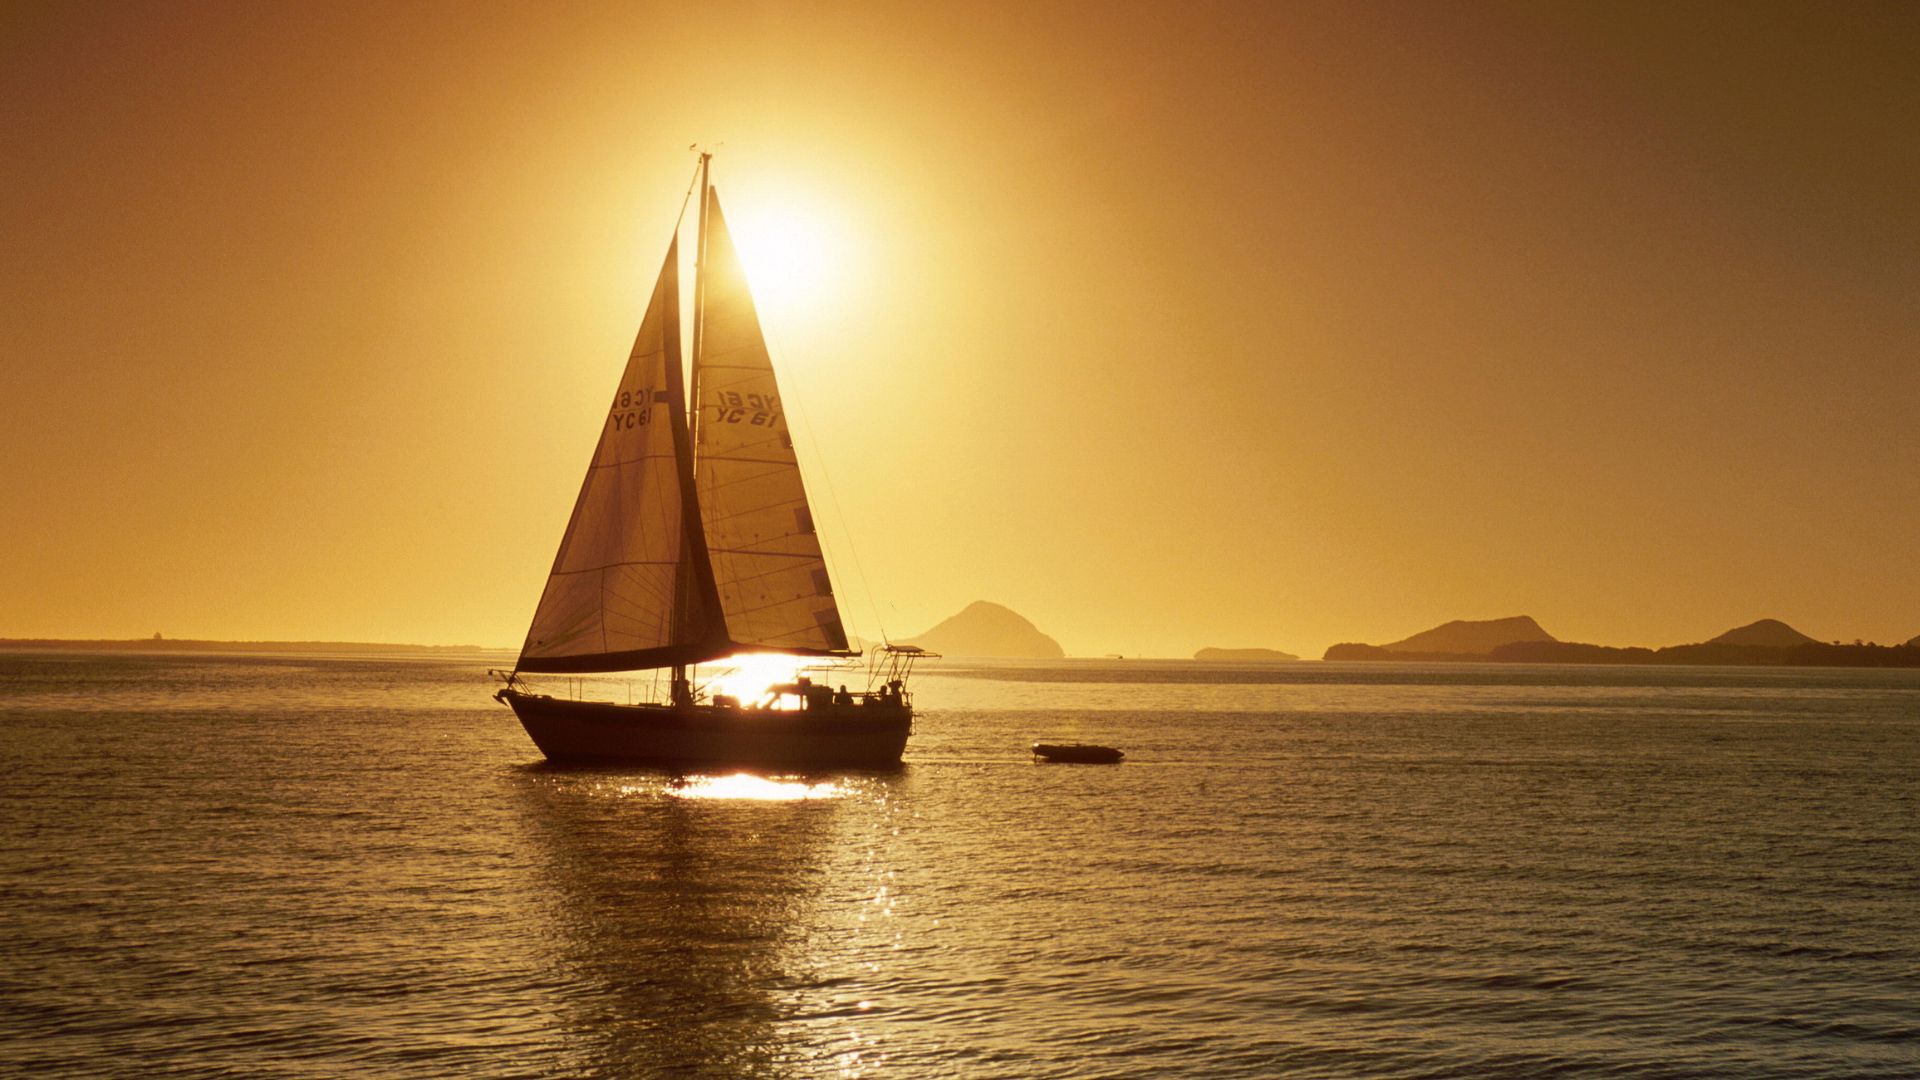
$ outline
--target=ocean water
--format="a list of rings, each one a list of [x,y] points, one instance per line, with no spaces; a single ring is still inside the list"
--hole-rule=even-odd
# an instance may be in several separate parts
[[[1920,1077],[1920,672],[1302,664],[1274,668],[1111,662],[933,668],[915,681],[921,717],[901,771],[785,778],[672,777],[640,769],[562,770],[544,766],[508,711],[488,700],[487,657],[448,659],[0,654],[0,1074],[29,1076],[685,1076]],[[1121,767],[1034,765],[1025,747],[1040,738],[1110,742],[1130,753]]]

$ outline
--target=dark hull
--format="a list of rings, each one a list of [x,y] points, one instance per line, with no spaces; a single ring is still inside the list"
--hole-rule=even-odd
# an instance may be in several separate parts
[[[1087,744],[1034,744],[1032,749],[1035,756],[1045,761],[1060,763],[1105,764],[1118,763],[1125,757],[1124,753],[1114,748]]]
[[[624,705],[566,700],[503,689],[496,697],[511,706],[531,738],[548,760],[558,763],[622,763],[674,768],[734,767],[808,769],[841,768],[888,768],[898,766],[912,725],[910,706],[868,704],[794,710],[758,710],[727,706]]]

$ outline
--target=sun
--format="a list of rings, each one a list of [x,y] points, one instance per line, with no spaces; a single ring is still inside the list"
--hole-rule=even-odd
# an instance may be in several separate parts
[[[848,228],[826,206],[793,195],[728,209],[729,225],[755,302],[776,327],[812,323],[843,302],[853,257]]]

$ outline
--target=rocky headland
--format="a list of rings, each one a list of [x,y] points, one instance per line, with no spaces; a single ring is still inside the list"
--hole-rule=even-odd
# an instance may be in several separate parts
[[[955,615],[944,620],[925,632],[902,642],[949,656],[1024,659],[1061,659],[1066,655],[1060,645],[1019,614],[1001,605],[977,600]]]

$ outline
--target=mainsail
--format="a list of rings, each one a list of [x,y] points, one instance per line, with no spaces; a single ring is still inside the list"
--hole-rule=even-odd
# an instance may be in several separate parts
[[[845,651],[848,646],[804,489],[784,409],[760,323],[715,192],[707,191],[700,286],[703,291],[693,379],[697,401],[695,476],[708,550],[729,637],[741,649],[811,652]]]
[[[573,672],[635,669],[696,662],[725,654],[725,631],[712,602],[711,570],[705,566],[691,489],[681,365],[677,241],[672,244],[631,353],[517,664],[518,671]]]

